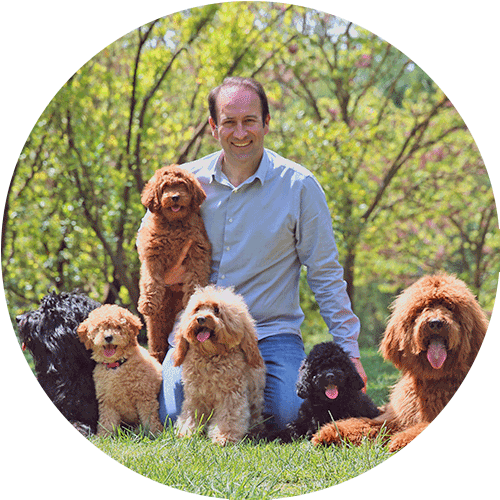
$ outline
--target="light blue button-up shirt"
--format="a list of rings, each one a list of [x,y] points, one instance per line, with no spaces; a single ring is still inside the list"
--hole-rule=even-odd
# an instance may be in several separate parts
[[[324,192],[314,176],[305,168],[266,149],[257,172],[235,189],[221,170],[222,150],[182,166],[195,174],[208,196],[200,209],[212,247],[212,267],[211,282],[221,286],[233,286],[236,292],[243,296],[256,323],[259,339],[282,333],[301,335],[300,327],[304,317],[299,301],[299,277],[302,264],[307,268],[307,279],[320,308],[320,312],[334,340],[353,357],[359,357],[358,343],[359,321],[352,311],[334,238],[331,220]]]

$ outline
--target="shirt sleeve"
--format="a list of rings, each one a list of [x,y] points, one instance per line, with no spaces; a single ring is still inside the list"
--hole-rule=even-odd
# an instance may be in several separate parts
[[[139,228],[137,232],[136,241],[136,247],[137,247],[139,239],[140,232],[149,216],[150,216],[150,212],[149,209],[147,209],[145,214],[141,220],[141,222]]]
[[[304,180],[300,196],[298,222],[296,230],[297,250],[300,261],[307,269],[307,280],[319,306],[321,315],[334,339],[351,357],[360,357],[358,339],[360,328],[359,320],[352,310],[351,303],[346,290],[346,284],[343,278],[343,269],[338,260],[338,252],[334,237],[331,219],[325,195],[317,180],[312,176],[308,176]]]

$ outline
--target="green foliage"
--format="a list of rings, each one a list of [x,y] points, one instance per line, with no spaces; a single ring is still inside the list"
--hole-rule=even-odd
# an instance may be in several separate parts
[[[69,80],[50,102],[26,142],[14,172],[2,231],[2,265],[6,295],[12,316],[35,305],[51,286],[64,291],[79,287],[98,300],[116,302],[135,310],[138,297],[139,264],[135,248],[135,235],[145,210],[139,201],[143,185],[160,165],[198,158],[217,149],[207,126],[206,95],[228,75],[255,76],[268,91],[272,119],[265,145],[313,170],[325,190],[352,304],[363,324],[361,343],[376,345],[383,330],[389,304],[400,290],[425,273],[441,270],[455,273],[469,284],[487,310],[492,310],[500,261],[497,213],[489,180],[479,151],[457,111],[430,78],[401,52],[371,33],[334,16],[296,6],[272,3],[232,2],[185,10],[142,26],[102,50]],[[306,315],[304,338],[311,345],[326,334],[309,289],[304,286],[300,296]]]

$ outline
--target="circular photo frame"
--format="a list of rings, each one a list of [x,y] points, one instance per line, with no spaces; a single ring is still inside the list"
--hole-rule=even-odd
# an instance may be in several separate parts
[[[297,5],[268,2],[225,2],[186,9],[141,25],[100,50],[69,78],[41,112],[20,153],[6,199],[2,232],[2,274],[7,306],[20,347],[41,388],[67,421],[99,450],[131,470],[162,485],[213,498],[284,498],[322,490],[353,479],[382,463],[416,439],[452,399],[475,360],[484,339],[495,302],[500,258],[498,215],[491,181],[472,133],[445,91],[410,57],[368,29],[332,14]],[[429,430],[417,442],[435,438]]]

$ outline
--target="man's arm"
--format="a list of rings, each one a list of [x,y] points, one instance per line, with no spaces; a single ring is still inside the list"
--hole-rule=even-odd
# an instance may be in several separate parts
[[[358,318],[353,312],[343,276],[343,269],[338,261],[338,253],[333,232],[330,214],[324,193],[316,179],[310,177],[305,180],[303,187],[301,199],[301,210],[297,233],[297,249],[301,263],[307,267],[307,279],[310,287],[320,308],[320,312],[334,339],[348,354],[365,384],[365,392],[367,377],[359,356],[358,336],[360,327]]]

